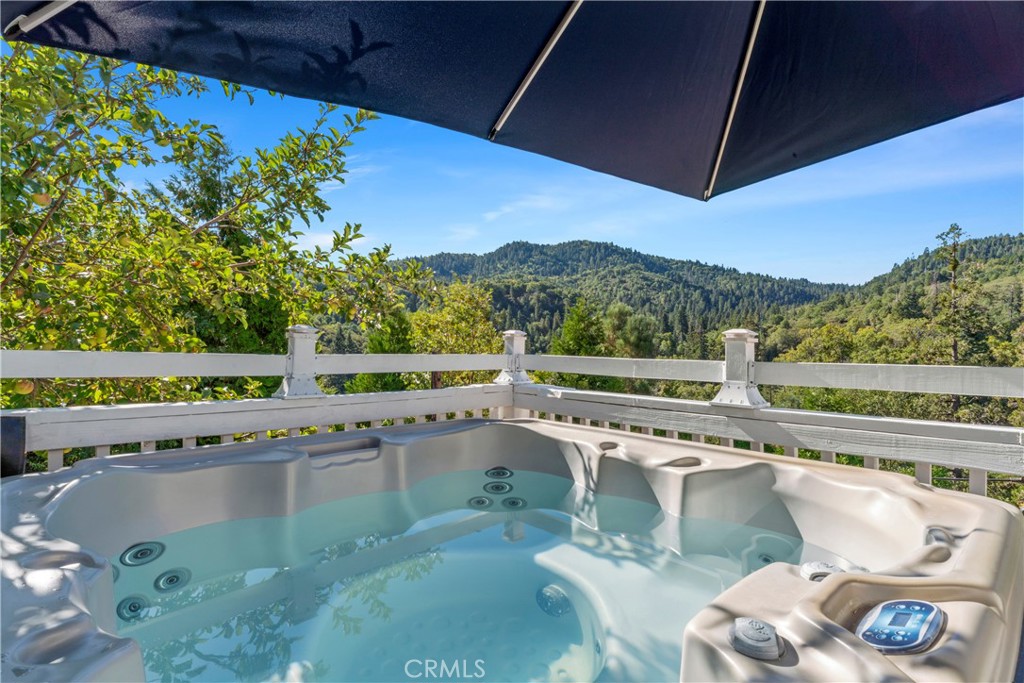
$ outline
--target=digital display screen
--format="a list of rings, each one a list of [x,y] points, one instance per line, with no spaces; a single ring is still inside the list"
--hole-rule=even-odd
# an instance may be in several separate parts
[[[891,619],[888,625],[898,627],[906,625],[911,618],[912,614],[908,612],[897,612]]]

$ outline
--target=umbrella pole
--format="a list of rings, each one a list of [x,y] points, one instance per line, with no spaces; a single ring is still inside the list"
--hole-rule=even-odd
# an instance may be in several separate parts
[[[743,84],[749,64],[761,20],[767,0],[760,0],[754,19],[740,71],[735,87],[729,112],[708,186],[704,193],[705,202],[711,197],[734,117],[742,91]]]
[[[543,48],[489,133],[488,139],[493,141],[502,128],[555,46],[582,4],[583,0],[574,0]]]

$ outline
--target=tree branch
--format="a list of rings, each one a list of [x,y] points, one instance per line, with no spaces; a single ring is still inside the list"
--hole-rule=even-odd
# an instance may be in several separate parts
[[[46,215],[33,233],[21,249],[13,265],[0,284],[0,288],[7,286],[27,258],[30,250],[58,208],[65,200],[69,191],[77,182],[78,178],[76,176],[75,181],[66,186],[59,197],[51,205]]]

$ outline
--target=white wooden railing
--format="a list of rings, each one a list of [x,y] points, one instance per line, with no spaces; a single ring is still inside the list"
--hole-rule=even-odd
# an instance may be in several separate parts
[[[525,354],[525,333],[506,331],[504,355],[318,355],[315,351],[317,332],[312,327],[290,327],[288,355],[141,353],[52,351],[0,351],[0,377],[9,378],[189,377],[283,376],[275,398],[164,404],[138,404],[1,410],[3,458],[16,459],[28,452],[46,451],[49,470],[63,466],[66,448],[94,448],[97,456],[109,455],[112,445],[134,444],[140,452],[156,450],[158,441],[174,440],[193,448],[202,436],[208,442],[379,426],[388,419],[394,423],[485,417],[500,419],[531,416],[699,441],[712,437],[728,447],[744,441],[755,451],[778,451],[794,457],[800,448],[816,451],[824,461],[835,461],[837,454],[860,456],[865,467],[878,468],[880,458],[914,462],[917,479],[930,484],[933,464],[967,469],[970,491],[985,495],[989,472],[1024,476],[1024,430],[1012,427],[913,420],[771,408],[759,393],[759,385],[842,388],[1024,399],[1024,368],[798,363],[759,363],[754,360],[756,333],[732,329],[725,334],[725,361],[714,361],[572,357]],[[441,371],[498,371],[493,384],[430,390],[350,395],[324,395],[315,382],[318,375],[387,372],[436,372]],[[527,370],[635,378],[721,383],[717,397],[707,402],[578,390],[532,383]]]

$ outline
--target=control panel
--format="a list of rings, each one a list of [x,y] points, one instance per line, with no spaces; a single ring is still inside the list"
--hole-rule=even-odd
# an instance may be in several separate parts
[[[858,637],[884,654],[912,654],[928,649],[935,641],[941,633],[945,624],[945,613],[936,605],[927,601],[913,600],[890,600],[882,603],[873,608],[860,622],[855,632]]]

